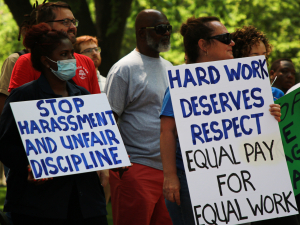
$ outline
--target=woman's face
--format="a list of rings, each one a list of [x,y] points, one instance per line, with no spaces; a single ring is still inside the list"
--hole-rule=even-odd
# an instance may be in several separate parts
[[[72,44],[70,40],[68,39],[62,39],[61,42],[53,52],[49,58],[54,61],[56,62],[60,60],[63,60],[74,59],[74,49]],[[51,62],[53,61],[48,60],[49,63],[52,69],[57,70],[57,63]]]
[[[259,42],[255,44],[252,46],[251,47],[250,54],[249,52],[249,57],[252,56],[266,55],[265,56],[266,58],[267,54],[266,48],[263,42],[261,41],[259,41]]]
[[[236,45],[235,44],[232,40],[229,45],[227,45],[215,39],[211,39],[211,45],[208,46],[207,53],[208,61],[215,61],[220,60],[233,59],[234,57],[233,58],[232,46]],[[228,31],[225,26],[221,23],[217,21],[213,21],[209,23],[212,27],[214,31],[212,35],[210,36],[214,36],[226,33],[228,33]]]

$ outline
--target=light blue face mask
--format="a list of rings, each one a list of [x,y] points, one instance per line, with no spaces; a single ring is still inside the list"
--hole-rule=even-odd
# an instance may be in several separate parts
[[[76,59],[60,60],[56,62],[47,57],[49,60],[55,63],[57,63],[58,69],[57,71],[53,70],[50,66],[50,69],[54,75],[55,74],[59,79],[66,81],[71,79],[75,76],[77,67],[76,64]]]

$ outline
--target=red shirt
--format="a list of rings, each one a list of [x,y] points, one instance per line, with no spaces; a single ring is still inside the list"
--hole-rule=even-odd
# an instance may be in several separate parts
[[[76,60],[77,67],[76,74],[72,79],[77,85],[83,87],[87,90],[92,94],[96,94],[100,93],[100,90],[97,78],[96,71],[93,61],[89,58],[83,55],[78,54],[74,53]],[[23,85],[24,84],[36,80],[40,77],[41,72],[37,71],[32,67],[31,58],[31,54],[29,53],[23,55],[19,57],[14,66],[8,90],[10,93],[13,89]]]

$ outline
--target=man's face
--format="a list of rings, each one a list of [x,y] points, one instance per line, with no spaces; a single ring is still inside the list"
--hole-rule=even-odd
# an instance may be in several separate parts
[[[272,80],[274,80],[277,75],[277,78],[273,86],[278,88],[282,90],[284,93],[293,86],[295,85],[295,73],[296,75],[295,69],[293,63],[292,63],[288,61],[280,61],[280,65],[276,71],[274,72],[271,71],[272,75]]]
[[[147,29],[146,32],[146,38],[147,44],[149,47],[157,52],[165,52],[169,50],[170,48],[170,33],[172,32],[167,31],[163,34],[157,34],[155,30],[153,29]],[[167,18],[162,15],[161,14],[160,18],[153,27],[162,24],[170,25],[169,20],[168,22]]]
[[[71,23],[70,27],[66,27],[63,23],[62,21],[58,22],[55,22],[49,23],[53,29],[60,31],[65,31],[68,35],[73,45],[76,41],[76,38],[77,30],[76,26],[72,23]],[[70,9],[64,8],[59,8],[56,10],[54,10],[55,15],[56,13],[56,18],[53,20],[61,20],[68,19],[72,20],[75,19],[73,14]]]
[[[100,65],[101,63],[101,60],[100,51],[96,51],[97,46],[96,43],[92,42],[84,42],[80,44],[80,53],[87,56],[93,60],[96,70]]]

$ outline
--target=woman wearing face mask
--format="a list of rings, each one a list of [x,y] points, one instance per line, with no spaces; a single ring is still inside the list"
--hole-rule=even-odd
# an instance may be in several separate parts
[[[264,33],[258,30],[254,27],[250,25],[251,26],[245,26],[239,29],[238,29],[233,33],[232,34],[232,38],[235,43],[233,47],[233,54],[234,58],[250,57],[253,56],[265,55],[267,63],[268,61],[268,57],[272,50],[272,46],[270,45],[269,41]],[[279,98],[285,95],[284,94],[280,89],[273,87],[272,87],[272,92],[274,100],[275,101]]]
[[[167,89],[165,95],[161,112],[161,134],[160,138],[161,144],[161,156],[163,165],[164,179],[163,191],[166,201],[166,205],[170,214],[172,221],[174,225],[186,225],[195,224],[185,173],[179,144],[171,99],[169,89]],[[192,17],[187,20],[187,22],[182,24],[180,32],[183,37],[187,64],[192,63],[197,63],[229,59],[233,59],[232,47],[236,44],[232,40],[230,35],[225,27],[217,17],[204,17],[196,18]],[[280,118],[280,106],[274,104],[271,108],[271,113],[279,122]]]
[[[31,59],[33,67],[42,73],[39,79],[26,84],[13,90],[7,100],[2,114],[0,120],[0,160],[11,169],[10,170],[7,181],[7,192],[4,210],[12,212],[12,220],[15,225],[22,224],[34,224],[39,225],[58,224],[107,224],[106,215],[106,205],[102,187],[96,172],[85,173],[49,179],[34,180],[18,130],[10,107],[9,102],[13,102],[83,95],[89,94],[88,90],[68,82],[71,78],[75,76],[76,66],[76,60],[73,55],[74,52],[72,44],[65,32],[51,30],[49,25],[42,23],[31,28],[26,35],[23,43],[25,47],[31,49]]]

